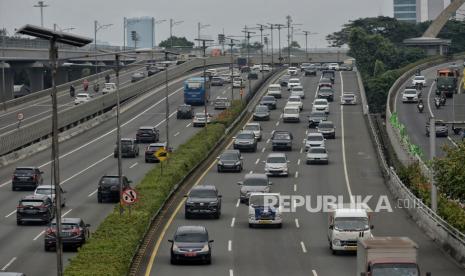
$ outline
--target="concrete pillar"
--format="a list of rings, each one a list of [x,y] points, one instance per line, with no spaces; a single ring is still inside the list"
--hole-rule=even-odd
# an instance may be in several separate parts
[[[31,65],[31,67],[27,69],[28,77],[29,75],[31,93],[32,92],[34,92],[39,91],[44,89],[44,71],[45,69],[43,64],[39,62],[36,62]]]
[[[12,71],[9,63],[5,62],[5,66],[4,70],[5,80],[3,80],[2,68],[3,64],[4,63],[0,62],[0,101],[7,100],[9,100],[13,98],[13,90],[14,80],[13,71]],[[5,91],[3,91],[3,82],[5,85]]]

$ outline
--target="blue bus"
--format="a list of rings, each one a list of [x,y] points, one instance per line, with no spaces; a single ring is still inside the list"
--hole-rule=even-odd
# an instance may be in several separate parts
[[[206,84],[203,77],[192,77],[184,82],[184,100],[185,104],[194,105],[205,105],[205,100],[208,102],[210,96],[208,92],[210,87],[210,82],[208,78],[206,80]]]

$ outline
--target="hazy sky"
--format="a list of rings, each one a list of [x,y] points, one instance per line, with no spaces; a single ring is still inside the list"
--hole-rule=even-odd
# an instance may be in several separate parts
[[[112,27],[98,32],[98,40],[107,41],[113,44],[122,45],[123,37],[123,17],[154,16],[156,20],[173,18],[177,21],[184,20],[182,24],[174,27],[173,34],[177,36],[185,36],[189,39],[194,39],[197,35],[197,22],[212,25],[202,30],[202,35],[209,35],[216,40],[218,34],[224,30],[226,35],[242,35],[241,30],[245,25],[253,26],[257,24],[276,23],[284,24],[286,15],[291,15],[294,22],[303,25],[295,27],[300,29],[320,33],[309,38],[309,47],[321,47],[327,44],[324,37],[328,34],[339,30],[344,23],[357,18],[382,15],[389,16],[393,15],[392,0],[238,0],[232,1],[214,0],[81,0],[44,0],[45,4],[50,5],[44,11],[44,26],[52,28],[54,22],[61,28],[76,27],[72,32],[93,38],[93,21],[97,20],[102,24],[114,24]],[[11,35],[15,29],[27,23],[31,24],[40,25],[40,9],[32,6],[38,1],[30,0],[0,0],[0,28],[5,27]],[[156,24],[156,39],[157,43],[169,36],[169,22]],[[306,38],[302,35],[294,38],[303,46]],[[282,32],[281,40],[284,41],[285,37]],[[277,35],[275,35],[275,43],[277,46]]]

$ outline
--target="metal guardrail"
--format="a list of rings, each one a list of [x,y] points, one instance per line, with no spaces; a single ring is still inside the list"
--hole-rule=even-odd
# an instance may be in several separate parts
[[[25,125],[20,128],[1,135],[0,136],[0,155],[5,154],[47,137],[51,134],[50,115],[35,122]],[[116,105],[116,93],[110,93],[96,98],[89,102],[68,108],[60,111],[58,115],[58,129],[64,129],[83,120],[90,118],[111,108]],[[161,72],[152,76],[120,89],[120,97],[121,101],[131,98],[161,85],[165,82],[165,72]],[[201,68],[205,62],[201,59],[195,59],[176,66],[168,68],[168,81],[181,77],[186,73],[196,68]],[[210,58],[206,59],[206,66],[226,64],[230,62],[230,57],[219,57],[217,58]]]

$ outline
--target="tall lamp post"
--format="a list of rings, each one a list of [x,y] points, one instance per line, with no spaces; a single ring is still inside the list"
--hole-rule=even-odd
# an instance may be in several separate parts
[[[207,129],[208,117],[207,118],[208,113],[207,101],[207,88],[206,69],[206,42],[210,42],[214,40],[208,39],[197,39],[195,40],[200,41],[202,42],[203,54],[203,69],[204,87],[205,91],[204,96],[204,107],[205,125],[205,129]]]
[[[35,7],[40,8],[41,23],[41,27],[43,27],[44,23],[43,16],[43,10],[45,7],[49,7],[49,5],[44,4],[44,1],[38,1],[38,3],[32,7]]]
[[[230,46],[230,60],[231,66],[230,64],[231,78],[231,103],[234,99],[234,93],[233,95],[234,89],[234,84],[233,80],[234,70],[233,50],[234,44],[235,46],[234,41],[238,41],[238,40],[230,38],[227,39],[230,39],[230,43],[227,45]]]
[[[197,25],[198,31],[198,37],[197,35],[198,41],[198,46],[200,49],[201,45],[201,40],[200,42],[201,36],[201,30],[206,28],[211,26],[209,25],[211,24],[203,24],[200,22],[198,22],[198,27]]]
[[[175,21],[174,19],[170,19],[170,48],[173,48],[173,27],[180,24],[184,22],[185,21]]]
[[[94,44],[95,62],[95,73],[97,77],[96,80],[96,84],[100,83],[99,82],[98,66],[97,51],[97,33],[98,31],[109,27],[113,25],[114,24],[108,24],[100,25],[96,19],[94,22]]]
[[[282,63],[282,59],[281,46],[281,28],[285,26],[284,24],[273,24],[277,27],[278,31],[278,41],[279,61],[280,65]]]
[[[25,25],[18,30],[17,33],[44,39],[49,40],[50,44],[49,58],[51,63],[52,73],[52,149],[53,161],[52,163],[54,168],[53,173],[53,177],[55,185],[56,231],[57,273],[58,276],[63,276],[63,268],[61,234],[61,202],[59,166],[58,124],[57,92],[56,81],[58,50],[56,43],[60,43],[78,47],[82,47],[92,42],[92,39],[88,38],[61,32],[57,32],[46,28],[30,25]]]
[[[309,60],[308,53],[308,36],[310,35],[314,35],[319,33],[313,33],[309,31],[302,31],[305,36],[305,50],[306,58],[307,62]]]
[[[5,60],[5,42],[6,30],[4,27],[1,32],[2,38],[2,80],[2,96],[3,108],[6,112],[6,94],[5,75],[5,65],[6,67]]]

